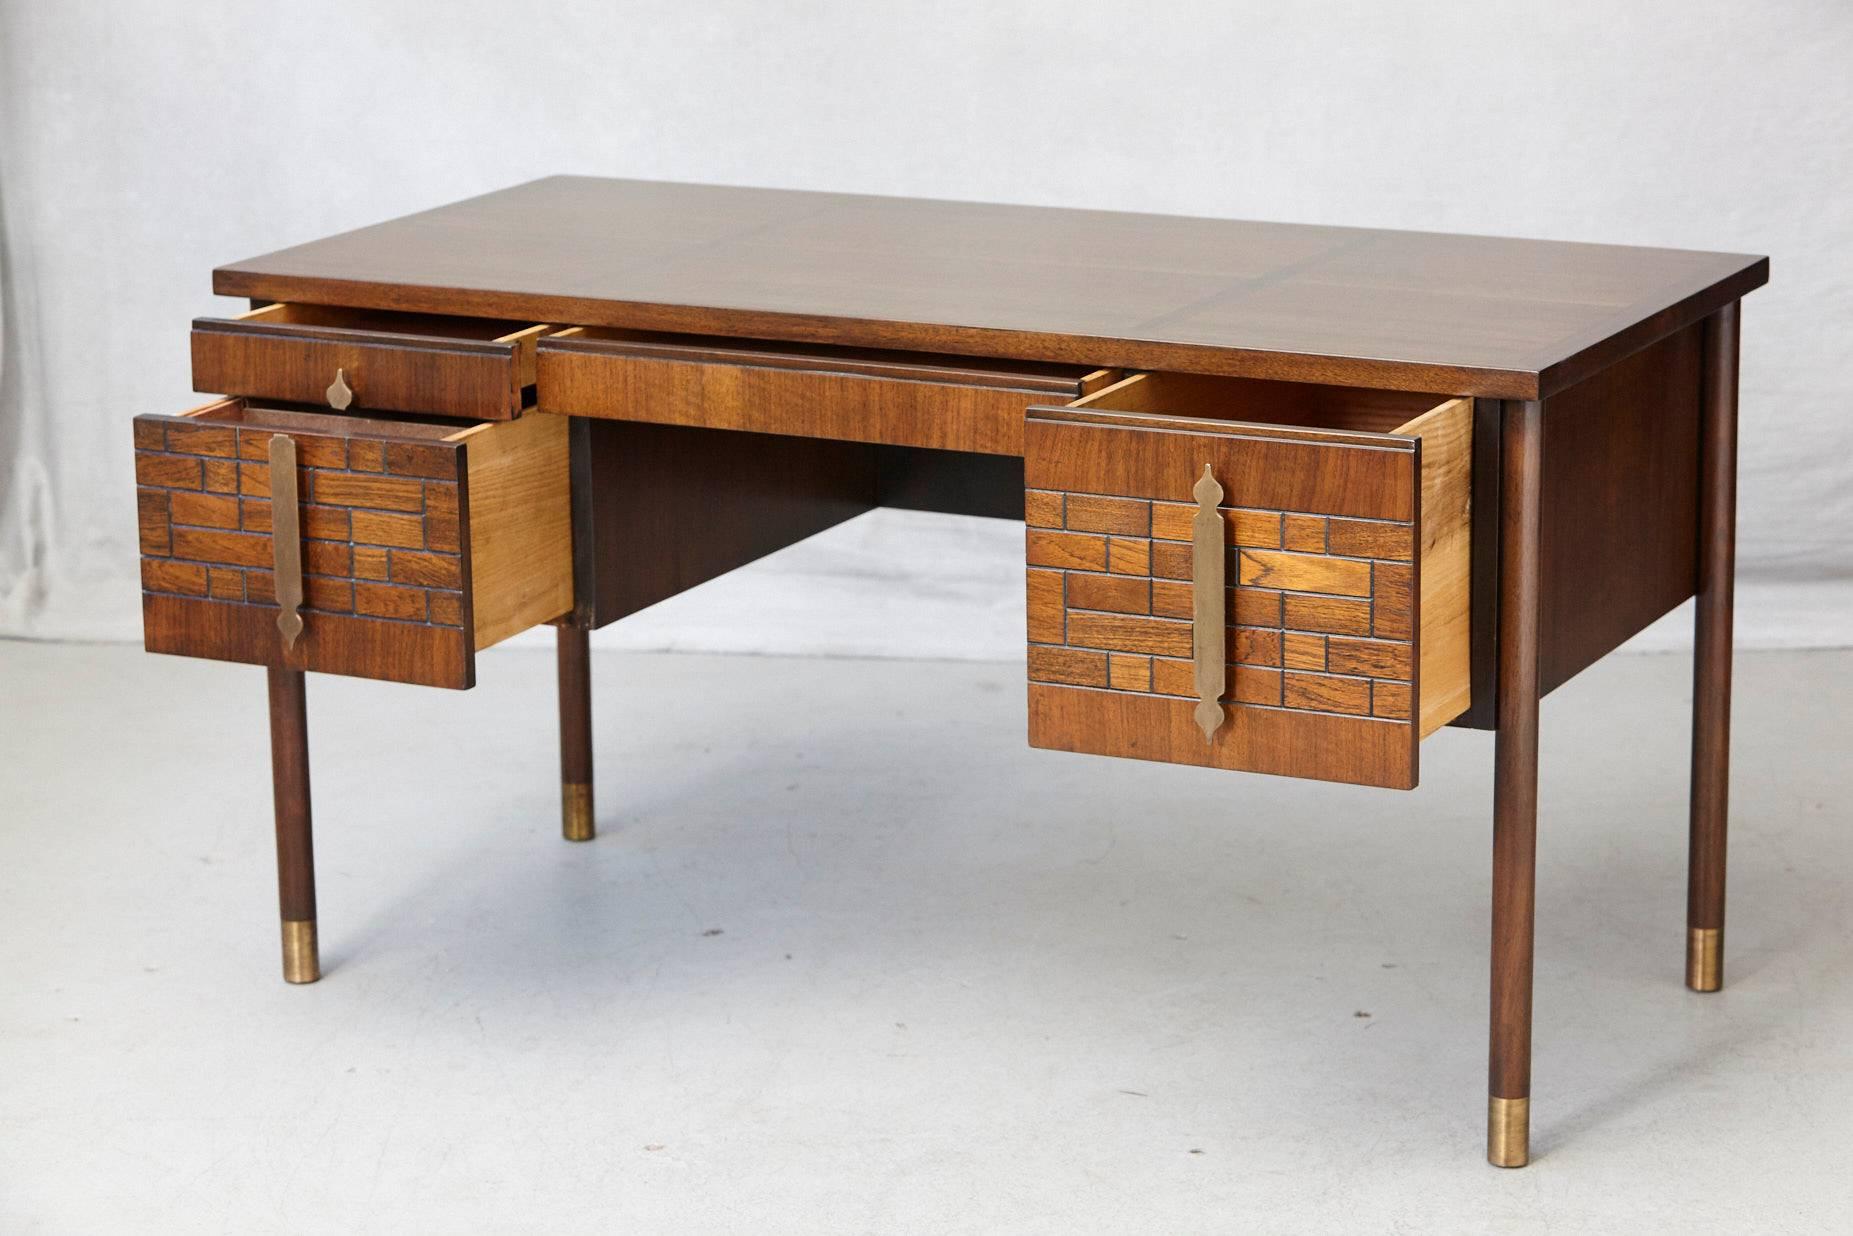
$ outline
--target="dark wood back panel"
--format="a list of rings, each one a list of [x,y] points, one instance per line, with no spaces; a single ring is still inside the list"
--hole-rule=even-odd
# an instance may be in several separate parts
[[[1024,515],[1024,469],[1022,457],[879,445],[877,452],[877,504],[884,507],[1021,520]]]
[[[876,502],[876,447],[860,443],[609,420],[587,420],[575,445],[575,538],[590,548],[576,558],[576,590],[592,604],[582,620],[600,627],[868,511]]]

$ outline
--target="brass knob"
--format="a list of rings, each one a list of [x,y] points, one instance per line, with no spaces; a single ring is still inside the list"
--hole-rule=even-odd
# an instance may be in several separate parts
[[[326,390],[326,397],[330,407],[337,411],[345,411],[353,402],[353,392],[346,380],[344,368],[338,368],[335,378]]]

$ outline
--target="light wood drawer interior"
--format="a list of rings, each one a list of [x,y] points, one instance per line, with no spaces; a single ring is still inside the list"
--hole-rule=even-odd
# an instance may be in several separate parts
[[[1064,407],[1038,407],[1029,413],[1025,457],[1032,744],[1402,787],[1416,784],[1416,742],[1466,710],[1469,703],[1472,400],[1351,388],[1149,373],[1133,375]],[[1225,604],[1217,621],[1226,655],[1222,727],[1208,739],[1190,719],[1196,703],[1196,486],[1208,466],[1217,484]]]
[[[588,327],[566,329],[546,335],[538,344],[538,402],[544,410],[565,414],[1010,455],[1021,454],[1023,414],[1031,404],[1073,401],[1110,383],[1118,373],[1082,366],[664,334]]]
[[[314,413],[226,399],[180,416],[138,416],[135,431],[146,646],[161,651],[451,687],[472,685],[475,651],[569,611],[574,603],[566,420],[534,413],[512,421],[469,424]],[[303,627],[292,643],[278,629],[278,560],[270,440],[281,434],[293,442]]]
[[[548,326],[523,322],[280,303],[258,308],[235,318],[196,318],[191,336],[194,388],[199,391],[348,409],[404,412],[486,419],[511,419],[530,403],[535,379],[535,343]]]

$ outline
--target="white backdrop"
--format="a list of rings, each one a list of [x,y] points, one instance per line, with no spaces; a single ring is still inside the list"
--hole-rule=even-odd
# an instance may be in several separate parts
[[[1853,324],[1853,8],[1841,0],[1461,2],[1087,4],[1081,0],[792,3],[234,3],[227,0],[0,0],[0,634],[135,639],[138,630],[129,417],[191,406],[185,328],[191,316],[233,308],[208,292],[212,266],[548,173],[567,172],[1769,252],[1775,281],[1745,304],[1739,632],[1746,644],[1853,642],[1853,431],[1845,371]],[[656,646],[1019,656],[1020,532],[1010,525],[882,512],[610,629],[606,642]],[[1652,638],[1677,643],[1685,624],[1668,624]]]

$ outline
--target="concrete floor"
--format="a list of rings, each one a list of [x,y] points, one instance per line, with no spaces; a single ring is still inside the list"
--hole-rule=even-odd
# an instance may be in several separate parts
[[[1682,988],[1688,661],[1678,656],[1618,656],[1544,705],[1533,1167],[1506,1173],[1482,1164],[1491,736],[1448,730],[1424,745],[1422,789],[1401,794],[1037,752],[1025,748],[1020,665],[609,654],[595,659],[601,838],[585,847],[558,840],[552,658],[526,650],[484,656],[479,690],[461,695],[318,677],[310,692],[325,981],[302,989],[279,982],[262,679],[257,670],[143,655],[130,647],[0,645],[0,1232],[1194,1233],[1199,1232],[1845,1232],[1851,1222],[1845,1148],[1853,1122],[1851,653],[1740,656],[1728,991],[1702,998]]]

